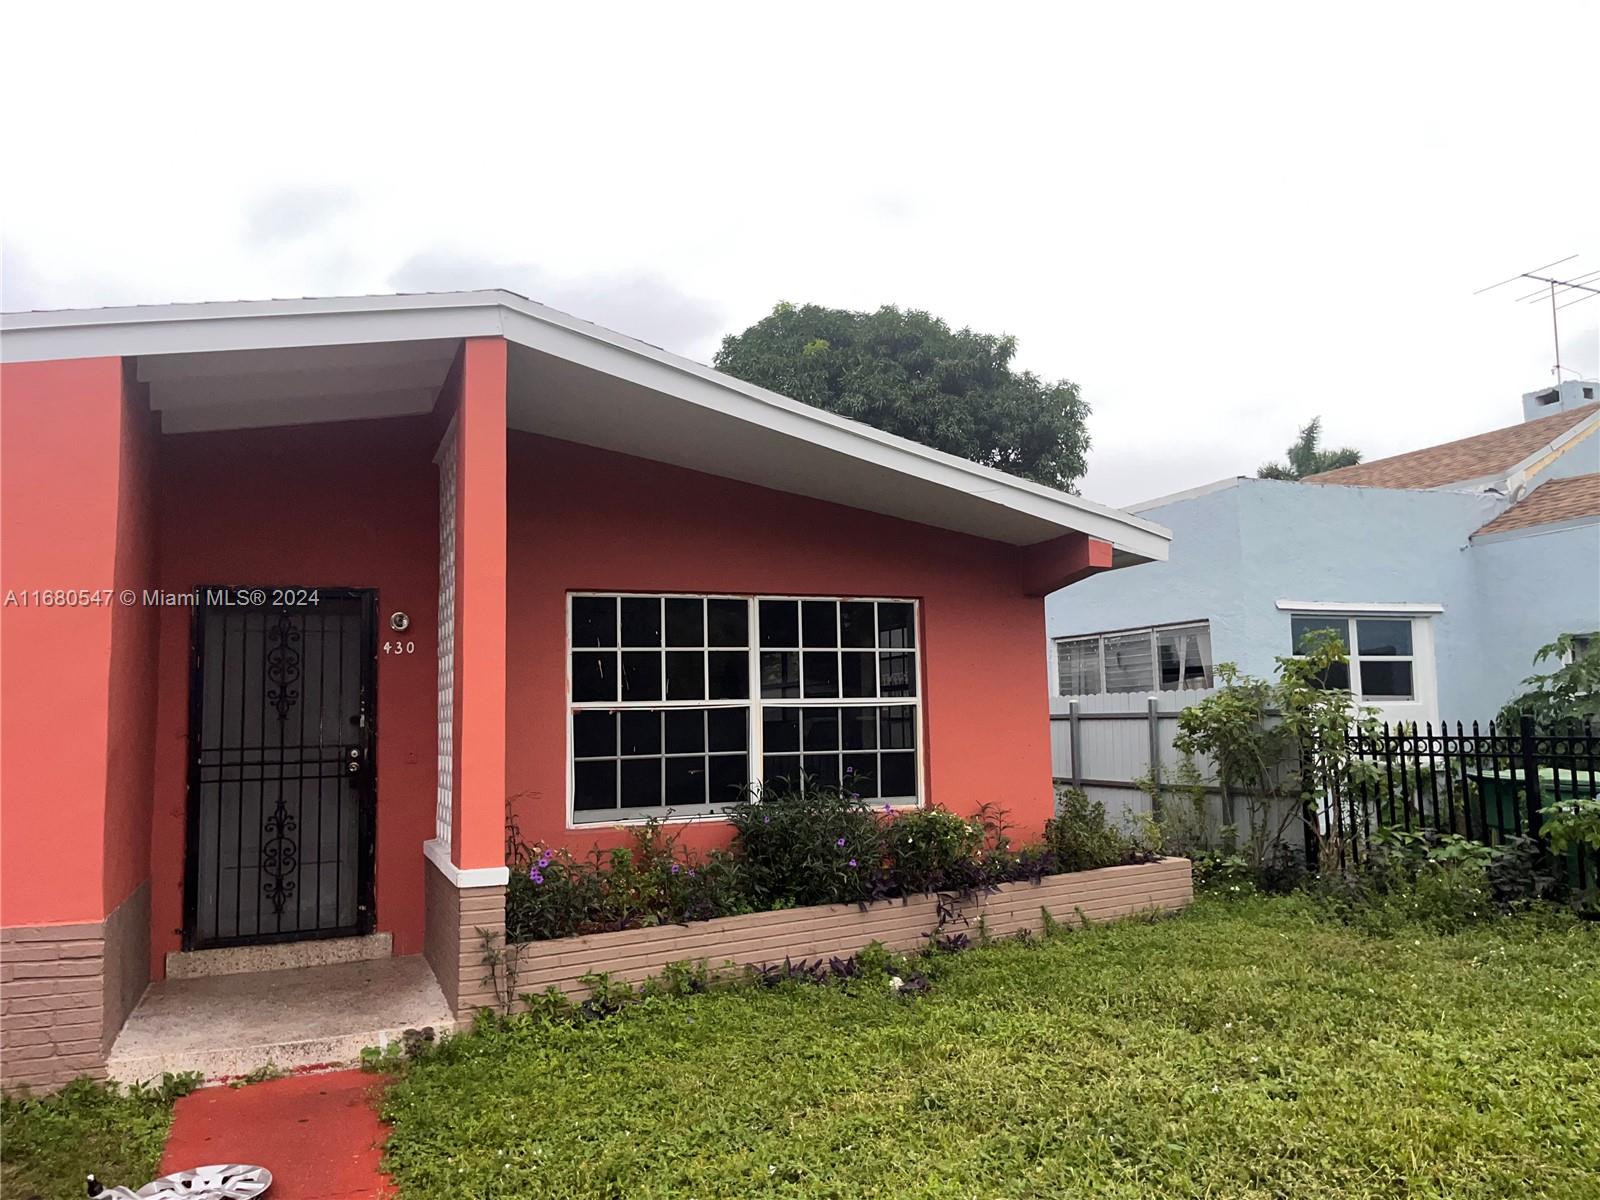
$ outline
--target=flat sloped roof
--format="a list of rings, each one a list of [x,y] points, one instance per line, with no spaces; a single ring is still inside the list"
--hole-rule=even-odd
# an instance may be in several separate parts
[[[741,431],[746,456],[782,460],[787,448],[805,447],[817,468],[800,473],[790,486],[770,485],[1017,545],[1034,545],[1074,531],[1112,544],[1118,566],[1166,558],[1170,532],[1146,519],[956,457],[805,404],[508,291],[486,291],[178,304],[0,314],[0,361],[21,362],[104,356],[140,358],[493,336],[613,381],[617,397],[646,390],[686,405],[684,427]],[[711,473],[736,474],[725,448],[702,439],[675,449],[675,462]],[[558,435],[585,441],[585,429],[606,438],[604,405],[587,404]]]

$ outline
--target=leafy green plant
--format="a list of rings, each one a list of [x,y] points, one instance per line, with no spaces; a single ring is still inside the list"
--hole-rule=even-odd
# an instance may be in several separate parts
[[[1563,732],[1584,721],[1600,721],[1600,634],[1592,632],[1586,634],[1567,634],[1540,648],[1535,654],[1534,665],[1553,659],[1560,664],[1554,671],[1532,674],[1522,682],[1527,691],[1509,701],[1498,715],[1497,722],[1503,730],[1514,729],[1523,716],[1532,717],[1538,730],[1549,733]]]
[[[1600,796],[1583,796],[1554,802],[1541,809],[1542,833],[1555,853],[1560,854],[1572,847],[1579,846],[1600,851]]]
[[[878,891],[884,854],[883,828],[869,803],[844,788],[803,780],[800,785],[752,786],[726,814],[735,831],[736,853],[745,886],[756,907],[819,905],[869,900]]]
[[[1412,830],[1383,825],[1372,834],[1372,842],[1378,854],[1386,860],[1414,873],[1430,865],[1459,865],[1486,869],[1494,859],[1494,849],[1478,841],[1460,835],[1424,828]]]
[[[1144,840],[1161,853],[1193,859],[1213,847],[1207,826],[1208,784],[1192,758],[1186,756],[1174,769],[1162,772],[1159,778],[1148,771],[1131,782],[1149,798],[1151,811],[1150,824],[1144,832]]]
[[[982,825],[936,807],[888,815],[882,824],[884,862],[883,879],[893,891],[905,895],[968,887],[974,883],[974,867],[984,852],[985,832]]]
[[[1138,852],[1128,837],[1109,822],[1104,804],[1090,800],[1084,792],[1075,788],[1063,788],[1058,793],[1056,814],[1047,822],[1044,833],[1046,844],[1052,853],[1058,868],[1063,871],[1087,870],[1133,861]]]
[[[519,843],[513,857],[507,893],[507,940],[512,943],[593,932],[707,919],[750,911],[750,899],[740,877],[740,864],[726,851],[697,856],[683,852],[662,820],[654,819],[631,829],[631,845],[600,852],[580,861],[567,850]]]
[[[1288,844],[1290,832],[1300,830],[1313,840],[1328,836],[1309,815],[1377,780],[1374,767],[1352,751],[1347,735],[1352,725],[1366,734],[1375,731],[1374,709],[1357,707],[1349,690],[1330,686],[1339,666],[1348,662],[1343,642],[1331,631],[1317,631],[1308,638],[1299,655],[1278,657],[1278,680],[1272,683],[1241,674],[1233,663],[1220,664],[1215,672],[1220,684],[1215,693],[1181,712],[1175,745],[1183,755],[1208,757],[1215,768],[1226,812],[1241,798],[1247,807],[1248,825],[1242,851],[1260,876]]]
[[[712,983],[712,975],[706,963],[685,960],[667,964],[659,975],[645,981],[640,990],[642,996],[667,996],[678,997],[698,994],[709,990]]]

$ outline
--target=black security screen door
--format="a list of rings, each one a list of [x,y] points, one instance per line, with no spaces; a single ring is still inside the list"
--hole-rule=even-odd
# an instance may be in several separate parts
[[[367,933],[373,929],[375,594],[351,589],[219,588],[201,589],[194,627],[184,945],[189,949]]]

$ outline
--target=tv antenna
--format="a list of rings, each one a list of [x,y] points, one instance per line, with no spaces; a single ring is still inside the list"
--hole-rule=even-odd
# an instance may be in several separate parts
[[[1521,281],[1536,281],[1541,285],[1527,294],[1516,298],[1516,302],[1538,305],[1548,301],[1550,305],[1555,356],[1554,372],[1559,383],[1563,369],[1573,374],[1579,373],[1561,366],[1558,315],[1558,311],[1600,295],[1600,270],[1592,270],[1564,279],[1540,273],[1573,261],[1580,256],[1573,254],[1477,290],[1473,294],[1478,295]],[[1579,268],[1569,267],[1565,273],[1569,274]],[[1584,293],[1574,297],[1573,292]]]

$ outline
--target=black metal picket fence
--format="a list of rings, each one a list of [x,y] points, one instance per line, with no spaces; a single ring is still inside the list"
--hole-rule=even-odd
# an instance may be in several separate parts
[[[1500,845],[1516,837],[1542,835],[1542,810],[1600,794],[1600,736],[1588,722],[1557,732],[1540,730],[1526,717],[1514,728],[1443,723],[1349,730],[1345,747],[1351,758],[1367,767],[1354,773],[1359,782],[1343,789],[1322,789],[1320,802],[1308,816],[1307,852],[1335,853],[1340,864],[1362,861],[1371,855],[1374,836],[1381,827],[1455,834],[1489,845]],[[1579,847],[1568,851],[1569,882],[1581,889],[1600,877],[1600,853]]]

